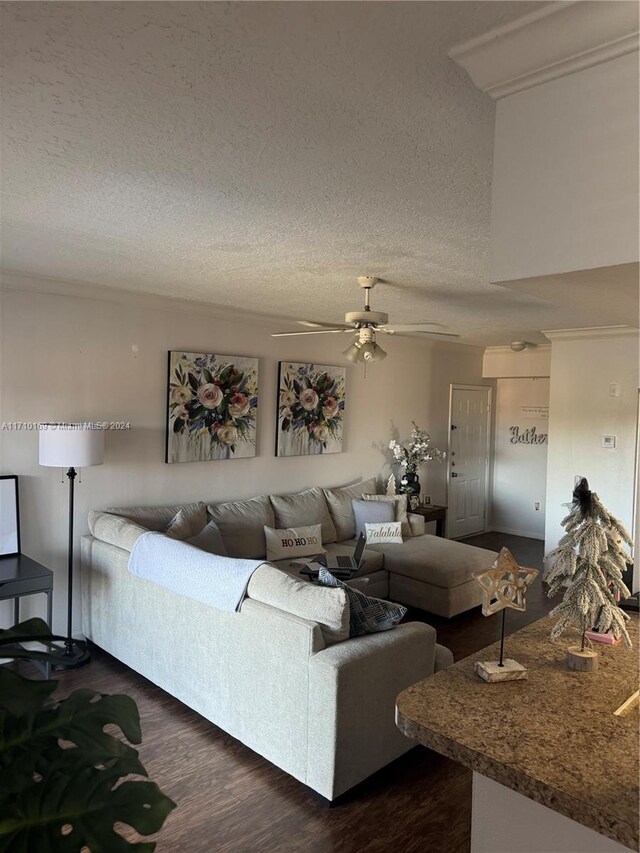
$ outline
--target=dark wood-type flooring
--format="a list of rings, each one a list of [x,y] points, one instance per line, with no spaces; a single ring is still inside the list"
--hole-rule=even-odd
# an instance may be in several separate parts
[[[467,853],[470,844],[471,772],[443,757],[419,746],[357,787],[330,808],[311,791],[157,687],[94,646],[92,663],[82,669],[59,674],[59,696],[83,685],[108,693],[126,693],[134,698],[140,710],[143,729],[142,759],[152,779],[178,804],[159,835],[157,853],[230,853],[306,851],[313,853],[389,853],[393,852]],[[500,616],[484,619],[479,609],[448,620],[416,610],[409,614],[411,619],[425,621],[437,627],[439,641],[452,649],[457,660],[499,639]],[[543,543],[538,541],[488,532],[466,541],[496,550],[507,544],[521,565],[542,568]],[[539,581],[532,587],[525,614],[509,611],[506,621],[508,634],[546,614],[551,606]]]

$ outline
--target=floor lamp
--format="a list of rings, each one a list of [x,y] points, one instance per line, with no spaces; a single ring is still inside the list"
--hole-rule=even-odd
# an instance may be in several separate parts
[[[66,475],[69,480],[68,555],[68,577],[67,632],[64,649],[59,649],[59,661],[53,665],[53,669],[65,669],[78,667],[88,662],[90,658],[89,652],[83,644],[78,644],[72,636],[73,586],[73,565],[74,543],[73,537],[74,515],[74,486],[78,468],[102,464],[104,452],[104,429],[89,423],[72,424],[68,422],[57,424],[40,424],[39,435],[39,464],[48,467],[68,468]]]

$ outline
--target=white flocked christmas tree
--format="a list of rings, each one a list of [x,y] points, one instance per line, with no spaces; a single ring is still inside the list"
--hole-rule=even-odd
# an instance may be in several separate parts
[[[544,579],[549,585],[550,598],[565,588],[563,600],[549,614],[558,618],[551,635],[553,640],[570,627],[576,627],[582,634],[581,649],[585,647],[585,631],[595,629],[600,632],[611,632],[615,638],[622,636],[627,645],[632,646],[625,624],[629,616],[618,606],[616,598],[631,596],[623,581],[623,572],[632,561],[622,544],[632,545],[632,540],[622,523],[607,511],[595,493],[590,491],[587,480],[583,477],[575,487],[570,512],[561,522],[566,532],[555,549],[544,557],[548,565]]]

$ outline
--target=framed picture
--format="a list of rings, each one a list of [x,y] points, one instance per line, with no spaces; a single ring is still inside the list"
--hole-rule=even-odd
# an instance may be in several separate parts
[[[409,495],[409,509],[412,511],[419,509],[421,506],[420,499],[420,495]]]
[[[256,456],[256,425],[258,401],[258,358],[174,351],[168,353],[168,385],[165,463],[208,461]]]
[[[276,438],[276,457],[326,454],[343,452],[343,426],[344,422],[346,369],[341,367],[280,361],[278,377],[278,400]]]
[[[20,532],[19,509],[18,476],[13,475],[2,475],[0,479],[0,557],[16,555],[20,553]]]

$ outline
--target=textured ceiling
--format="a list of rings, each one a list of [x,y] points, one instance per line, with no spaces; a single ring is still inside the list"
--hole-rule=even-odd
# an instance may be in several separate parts
[[[195,299],[283,316],[335,321],[361,304],[355,276],[374,273],[388,282],[373,293],[373,306],[398,322],[436,321],[471,343],[502,344],[516,337],[539,341],[538,329],[601,324],[584,305],[555,305],[529,293],[488,284],[488,250],[494,105],[445,54],[455,44],[540,6],[529,2],[110,3],[10,2],[2,5],[2,49],[5,67],[2,94],[3,268],[20,272]]]

